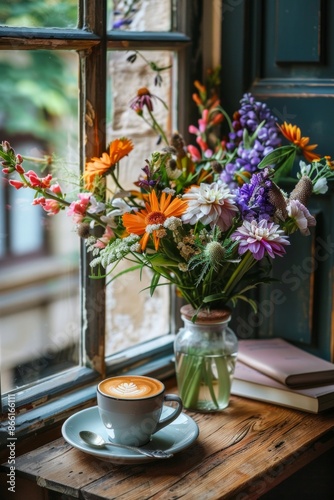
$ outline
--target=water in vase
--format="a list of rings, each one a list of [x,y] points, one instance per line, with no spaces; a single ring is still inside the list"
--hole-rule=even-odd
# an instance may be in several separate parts
[[[197,355],[178,352],[176,355],[176,374],[180,396],[183,402],[185,408],[192,409],[199,411],[215,411],[224,409],[228,406],[230,397],[231,385],[235,367],[236,359],[236,355],[212,354],[214,355]]]

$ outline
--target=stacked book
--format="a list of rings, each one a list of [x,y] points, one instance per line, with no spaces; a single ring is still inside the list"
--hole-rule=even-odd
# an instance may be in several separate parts
[[[236,367],[232,387],[232,394],[257,400],[268,402],[314,413],[320,412],[334,407],[334,364],[307,352],[280,338],[273,338],[269,339],[258,339],[240,340]]]

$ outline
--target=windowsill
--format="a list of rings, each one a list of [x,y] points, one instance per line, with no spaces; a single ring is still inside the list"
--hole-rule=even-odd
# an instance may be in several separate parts
[[[204,414],[187,412],[198,424],[200,431],[198,439],[187,449],[175,454],[173,458],[165,461],[134,465],[115,465],[95,459],[71,447],[62,437],[58,428],[58,439],[36,449],[32,443],[30,452],[16,458],[15,471],[17,485],[21,478],[28,479],[38,490],[55,492],[51,498],[60,498],[63,493],[69,498],[92,498],[96,500],[114,497],[130,498],[134,491],[143,498],[153,497],[170,498],[177,492],[179,498],[205,498],[212,500],[227,498],[239,498],[256,499],[329,450],[334,449],[334,415],[333,410],[317,415],[310,414],[234,396],[228,408],[222,413]],[[8,465],[2,465],[3,472],[8,473]],[[176,388],[169,385],[168,392],[175,392]]]
[[[38,435],[43,443],[43,434],[47,434],[51,428],[59,427],[66,418],[77,411],[96,404],[96,387],[101,375],[84,366],[70,369],[30,387],[24,387],[12,393],[15,401],[16,416],[15,421],[15,433],[18,451],[22,442],[24,451],[27,443]],[[109,358],[107,364],[107,376],[118,373],[124,373],[130,369],[132,373],[151,376],[164,380],[174,376],[175,368],[173,357],[173,344],[174,336],[166,335],[132,347]],[[2,402],[3,419],[0,425],[0,456],[3,460],[8,436],[7,428],[8,422],[6,418],[8,410],[7,403],[7,395]],[[144,356],[143,351],[149,351],[149,355]]]

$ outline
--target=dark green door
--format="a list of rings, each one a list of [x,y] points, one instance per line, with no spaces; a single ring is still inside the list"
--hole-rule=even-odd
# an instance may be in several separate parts
[[[239,107],[239,100],[244,92],[250,92],[260,100],[267,102],[280,123],[286,121],[300,126],[303,136],[309,136],[312,143],[318,144],[317,152],[321,155],[334,155],[334,2],[318,0],[227,0],[223,2],[222,91],[222,104],[230,113]],[[248,310],[243,312],[235,326],[240,337],[259,336],[279,336],[290,340],[322,357],[333,360],[334,341],[333,302],[334,220],[334,191],[332,187],[326,195],[312,199],[309,208],[317,219],[317,225],[311,237],[295,235],[287,257],[275,261],[274,276],[281,279],[283,283],[263,287],[258,295],[259,311],[257,317]]]

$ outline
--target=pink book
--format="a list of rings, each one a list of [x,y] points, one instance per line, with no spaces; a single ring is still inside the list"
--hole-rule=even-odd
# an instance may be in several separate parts
[[[268,376],[242,363],[238,360],[236,364],[234,377],[232,382],[231,393],[238,396],[292,408],[313,413],[317,413],[334,407],[334,384],[300,389],[292,389]]]
[[[334,364],[309,353],[280,338],[271,338],[269,339],[255,339],[239,340],[238,360],[245,364],[282,383],[292,388],[329,384],[334,384]]]

